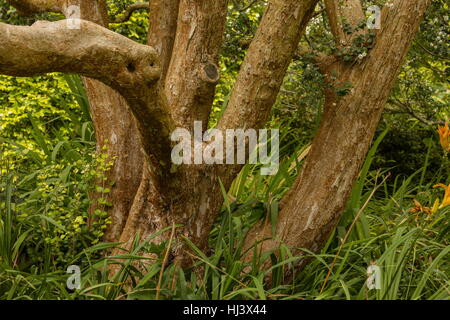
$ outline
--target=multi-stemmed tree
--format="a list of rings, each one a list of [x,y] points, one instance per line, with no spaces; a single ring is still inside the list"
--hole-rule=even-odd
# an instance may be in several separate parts
[[[13,76],[31,76],[52,72],[74,73],[82,76],[87,92],[99,148],[105,143],[115,162],[108,178],[115,183],[110,195],[112,223],[106,235],[108,241],[123,241],[127,247],[138,232],[143,238],[170,225],[182,225],[175,231],[175,237],[186,236],[201,249],[206,251],[208,236],[222,206],[223,198],[219,181],[228,189],[240,169],[240,165],[212,164],[188,164],[174,166],[171,160],[172,143],[169,135],[177,128],[194,129],[194,121],[202,121],[206,130],[220,73],[218,67],[227,11],[227,0],[151,0],[150,5],[150,22],[147,45],[139,44],[108,29],[108,14],[105,0],[7,0],[10,4],[26,15],[42,12],[58,12],[70,19],[79,8],[81,21],[65,20],[54,22],[39,21],[31,26],[16,26],[0,23],[0,73]],[[250,230],[247,247],[259,240],[263,250],[275,249],[281,241],[293,248],[305,248],[318,251],[338,222],[369,147],[390,92],[422,18],[431,0],[389,0],[382,7],[380,29],[367,30],[365,16],[360,0],[323,0],[336,48],[330,55],[298,47],[301,36],[315,12],[318,0],[270,0],[242,64],[227,107],[217,125],[216,129],[260,129],[266,124],[291,59],[298,54],[306,54],[314,60],[326,80],[324,113],[306,162],[290,191],[282,202],[275,235],[261,223]],[[183,246],[174,246],[172,256],[185,266],[190,262]],[[169,234],[163,234],[160,240],[168,239]]]

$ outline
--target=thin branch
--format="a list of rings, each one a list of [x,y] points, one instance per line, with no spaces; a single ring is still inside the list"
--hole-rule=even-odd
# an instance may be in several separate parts
[[[442,125],[446,122],[442,121],[436,121],[430,120],[416,113],[411,107],[408,103],[404,103],[394,98],[388,102],[400,108],[401,110],[402,111],[396,113],[399,113],[408,114],[422,123],[428,126]],[[388,112],[393,113],[393,110],[389,110],[387,109]]]
[[[122,16],[116,18],[112,23],[123,23],[128,21],[131,17],[134,12],[140,10],[149,10],[150,6],[150,3],[148,2],[140,2],[132,4],[128,7]]]
[[[240,12],[243,12],[250,8],[260,0],[253,0],[253,1],[248,4],[248,5],[244,7],[239,9]]]
[[[413,42],[415,43],[423,50],[430,55],[436,57],[440,59],[447,60],[448,62],[449,58],[450,57],[445,57],[437,54],[428,49],[418,41],[416,40]]]

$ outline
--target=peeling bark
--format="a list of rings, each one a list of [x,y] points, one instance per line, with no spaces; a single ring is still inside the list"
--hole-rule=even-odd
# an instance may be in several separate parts
[[[198,0],[180,0],[177,30],[173,50],[172,58],[164,85],[164,91],[171,115],[177,127],[192,129],[195,121],[202,121],[205,126],[207,125],[219,72],[217,65],[222,42],[227,8],[227,0],[206,1]],[[211,76],[205,72],[205,68],[214,69]]]
[[[218,60],[221,47],[228,1],[174,0],[152,1],[148,45],[140,45],[105,28],[108,24],[105,1],[71,0],[60,1],[30,0],[20,2],[11,0],[11,4],[28,14],[48,11],[63,12],[68,5],[80,5],[82,18],[80,30],[67,29],[66,21],[40,22],[30,27],[23,27],[0,24],[0,73],[19,76],[28,76],[55,71],[75,73],[88,77],[84,79],[91,105],[98,145],[107,144],[112,155],[118,157],[110,176],[117,184],[111,192],[113,225],[105,236],[109,240],[121,240],[126,250],[137,233],[143,238],[173,224],[182,225],[176,232],[176,242],[184,235],[202,250],[207,251],[208,236],[223,203],[219,178],[227,190],[240,169],[241,165],[190,165],[172,166],[170,133],[178,126],[193,131],[194,121],[202,121],[206,130],[216,85],[219,79]],[[293,248],[304,248],[317,251],[335,227],[367,152],[391,88],[424,12],[431,0],[398,0],[383,10],[382,30],[377,33],[375,48],[366,56],[353,63],[342,62],[336,56],[320,57],[322,70],[333,88],[327,90],[325,110],[321,125],[301,174],[283,203],[275,238],[263,242],[262,250],[275,249],[281,241]],[[289,64],[296,53],[299,40],[313,14],[318,0],[272,0],[268,4],[260,26],[249,48],[231,95],[228,106],[218,124],[218,129],[261,129],[268,119]],[[342,30],[343,18],[354,26],[364,17],[358,0],[327,1],[327,11],[332,32],[339,46],[347,46],[352,40]],[[175,261],[185,267],[192,263],[185,246],[176,245],[171,252]],[[272,236],[259,225],[248,235],[247,248],[257,240]],[[351,83],[353,88],[345,97],[337,97],[334,90],[338,83]],[[169,235],[162,234],[157,241],[167,240]],[[337,74],[337,81],[331,80],[331,74]]]
[[[317,0],[307,0],[303,1],[293,0],[274,0],[269,3],[263,18],[254,39],[251,44],[234,87],[226,110],[218,125],[218,129],[249,128],[259,129],[266,123],[281,86],[284,76],[297,48],[300,37],[313,14]]]
[[[255,240],[270,239],[262,242],[261,251],[276,249],[281,241],[293,249],[294,254],[300,254],[299,248],[305,248],[317,253],[336,226],[345,208],[346,203],[370,145],[391,89],[395,82],[401,66],[419,26],[422,17],[431,0],[397,0],[392,7],[387,6],[383,9],[382,29],[377,34],[375,47],[363,61],[356,64],[337,62],[328,67],[328,74],[338,73],[338,82],[348,82],[352,84],[351,93],[339,99],[332,88],[326,92],[325,110],[319,130],[313,141],[311,150],[301,173],[281,205],[276,234],[277,238],[272,238],[270,230],[265,229],[261,224],[257,226],[249,233],[247,247],[253,246]]]

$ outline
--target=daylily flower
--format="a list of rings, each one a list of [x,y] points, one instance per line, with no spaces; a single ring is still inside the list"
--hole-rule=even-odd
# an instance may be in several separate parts
[[[450,152],[450,130],[448,122],[447,123],[446,121],[445,126],[438,126],[438,130],[437,131],[439,135],[440,139],[440,143],[445,152]]]
[[[436,188],[439,187],[444,188],[445,192],[445,194],[441,204],[439,207],[440,208],[442,208],[446,206],[450,205],[450,185],[448,186],[447,186],[443,184],[438,184],[432,187]]]
[[[414,202],[415,207],[410,209],[410,212],[413,213],[417,213],[422,212],[427,214],[431,214],[432,212],[431,208],[424,206],[422,206],[420,202],[415,199],[413,199],[413,204]]]
[[[438,211],[440,203],[440,200],[438,199],[436,199],[431,210],[432,214],[436,213]]]

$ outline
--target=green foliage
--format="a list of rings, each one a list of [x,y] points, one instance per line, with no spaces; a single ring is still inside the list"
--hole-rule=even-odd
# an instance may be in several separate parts
[[[119,24],[113,23],[109,26],[112,30],[129,38],[140,43],[146,44],[149,23],[148,14],[149,16],[148,10],[139,10],[141,11],[134,12],[128,21]],[[126,9],[129,5],[137,2],[133,0],[109,0],[107,1],[110,17],[110,21],[114,22],[117,18],[122,16]]]
[[[63,265],[82,249],[96,243],[102,238],[104,230],[110,222],[106,209],[109,183],[105,177],[113,162],[105,151],[96,154],[86,95],[79,76],[67,76],[51,75],[31,79],[3,77],[9,82],[5,81],[0,89],[9,94],[0,96],[3,100],[0,108],[4,108],[0,131],[0,193],[7,192],[6,197],[0,197],[0,210],[10,210],[11,223],[18,227],[13,231],[24,232],[20,244],[14,248],[15,256],[5,248],[1,255],[8,258],[5,263],[23,268],[33,266],[42,272],[50,266],[57,267]],[[98,209],[90,215],[88,209],[90,204],[89,195],[93,191],[103,194],[99,199]]]
[[[450,118],[448,90],[448,4],[443,0],[435,0],[427,14],[390,98],[377,139],[369,153],[340,223],[320,253],[304,252],[304,257],[294,256],[284,244],[280,246],[278,256],[270,251],[245,263],[244,239],[251,226],[262,220],[267,221],[273,232],[278,221],[279,203],[291,186],[300,170],[308,147],[321,119],[325,85],[321,74],[310,57],[297,57],[290,66],[274,108],[269,127],[280,127],[280,169],[275,176],[261,176],[259,165],[245,165],[228,192],[223,190],[225,202],[220,217],[215,223],[209,239],[210,252],[204,253],[186,238],[182,240],[192,251],[196,264],[194,268],[182,270],[164,260],[170,242],[153,243],[158,234],[171,232],[170,227],[144,240],[137,234],[131,250],[117,256],[108,255],[120,243],[101,243],[103,233],[111,221],[106,212],[111,205],[108,195],[114,183],[105,178],[114,160],[105,149],[96,152],[88,101],[79,76],[54,74],[26,79],[0,76],[0,299],[338,299],[449,299],[449,205],[431,213],[418,210],[413,200],[430,209],[443,192],[431,187],[437,183],[449,183],[450,167],[437,142],[435,122]],[[214,126],[226,107],[238,71],[264,11],[265,1],[230,1],[224,45],[220,63],[221,79],[217,89],[210,126]],[[349,48],[338,50],[330,33],[326,15],[322,13],[312,20],[300,44],[328,54],[334,53],[347,63],[357,63],[369,53],[374,41],[373,33],[359,33]],[[129,22],[111,25],[113,30],[142,43],[146,42],[149,12],[134,12]],[[57,20],[59,15],[46,14],[25,18],[19,17],[15,10],[0,1],[0,21],[29,25],[38,19]],[[81,290],[71,291],[66,288],[67,266],[75,264],[82,268]],[[382,270],[381,290],[367,290],[367,267],[375,262]],[[108,4],[111,18],[119,17],[133,0],[110,0]],[[335,84],[337,97],[347,96],[352,87],[352,83]],[[310,259],[303,272],[287,278],[300,259]],[[351,34],[362,30],[362,23],[355,29],[344,22],[346,33]],[[363,1],[364,7],[374,4],[382,6],[385,0]],[[90,195],[95,193],[97,202],[91,211]],[[261,266],[269,260],[273,266],[267,271]],[[112,277],[109,272],[113,266],[119,271]],[[151,258],[143,258],[142,253],[152,254]]]
[[[98,242],[102,238],[104,230],[111,221],[105,210],[105,198],[101,197],[99,201],[103,201],[97,210],[90,215],[88,210],[90,203],[88,196],[93,190],[102,192],[106,196],[108,189],[100,186],[96,186],[96,182],[105,185],[105,175],[111,164],[106,155],[99,155],[91,155],[71,163],[63,161],[56,163],[49,163],[43,162],[42,167],[27,175],[16,175],[3,167],[0,184],[0,191],[9,190],[11,194],[5,196],[9,203],[12,214],[11,223],[21,232],[26,235],[22,244],[15,249],[21,254],[16,256],[14,260],[5,260],[6,263],[14,264],[20,268],[35,267],[50,265],[55,268],[66,265],[80,250]],[[4,210],[5,206],[0,203],[0,210]],[[42,255],[43,251],[47,255]]]
[[[351,35],[357,32],[357,34],[352,40],[351,46],[347,46],[341,49],[337,49],[334,45],[332,48],[332,52],[340,59],[345,62],[350,62],[354,63],[362,60],[368,55],[369,51],[373,48],[376,34],[372,31],[365,32],[361,31],[366,27],[366,22],[364,19],[355,29],[348,23],[345,21],[343,21],[343,26],[345,34]]]
[[[303,258],[311,259],[306,269],[289,281],[284,277],[301,257],[292,255],[286,246],[281,245],[279,258],[269,252],[251,262],[244,262],[243,242],[247,231],[255,221],[267,218],[276,224],[276,202],[292,184],[294,175],[301,165],[298,156],[305,150],[301,147],[292,157],[283,157],[278,175],[261,177],[257,166],[247,164],[227,195],[224,191],[225,202],[221,218],[216,222],[210,237],[210,253],[206,254],[197,248],[186,238],[182,240],[192,249],[196,263],[193,269],[182,270],[174,265],[163,268],[168,241],[158,245],[151,243],[160,233],[171,232],[169,227],[142,241],[137,235],[131,250],[118,256],[106,256],[101,253],[120,244],[114,243],[101,243],[82,249],[66,263],[80,265],[82,272],[81,289],[71,292],[64,287],[68,276],[63,269],[48,269],[45,274],[33,267],[21,269],[16,265],[4,265],[6,255],[2,253],[0,280],[0,297],[4,299],[156,299],[277,299],[449,299],[448,258],[449,247],[448,222],[450,207],[444,208],[431,215],[422,212],[410,213],[411,199],[416,197],[429,206],[437,194],[432,189],[418,194],[418,187],[411,184],[411,177],[398,183],[392,193],[379,192],[364,209],[368,231],[365,237],[359,238],[357,229],[350,230],[352,235],[342,244],[337,233],[332,234],[328,243],[318,255],[306,251]],[[24,241],[32,231],[11,222],[12,208],[2,214],[1,233],[3,245],[8,242],[12,258],[23,255]],[[382,270],[382,286],[380,290],[368,290],[365,284],[367,266],[375,262]],[[354,191],[364,194],[373,188],[373,173],[368,172]],[[144,264],[147,258],[142,257],[140,252],[154,252],[151,263]],[[12,187],[6,186],[7,204],[11,205]],[[114,277],[108,277],[108,269],[114,265],[119,268]],[[269,259],[274,266],[265,271],[261,264]],[[325,279],[334,258],[336,262],[324,287]],[[269,284],[266,280],[269,276],[273,279]],[[203,273],[195,272],[199,267]]]

